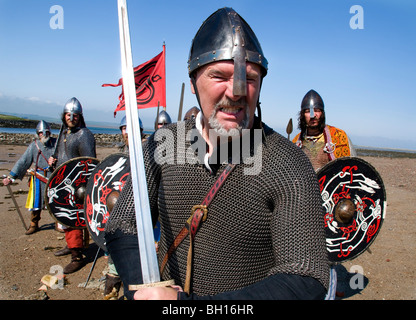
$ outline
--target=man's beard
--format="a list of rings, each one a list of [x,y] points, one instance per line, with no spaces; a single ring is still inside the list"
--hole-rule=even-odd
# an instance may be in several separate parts
[[[307,123],[306,127],[312,129],[318,129],[322,128],[322,126],[325,120],[321,117],[320,119],[319,117],[317,124],[315,125],[308,125]]]
[[[67,121],[67,127],[71,129],[76,128],[78,126],[78,122]]]
[[[50,140],[50,136],[42,136],[40,139],[40,141],[44,144],[45,144]]]
[[[245,97],[241,97],[238,101],[234,101],[230,99],[226,98],[217,103],[214,107],[214,111],[211,115],[208,121],[210,125],[211,129],[212,129],[220,136],[237,136],[241,135],[243,129],[247,129],[249,125],[250,117],[250,109]],[[223,125],[219,123],[218,118],[217,120],[216,115],[219,109],[225,107],[234,107],[236,106],[240,106],[246,109],[244,118],[241,124],[238,124],[237,127],[226,130]]]
[[[126,135],[122,135],[122,139],[125,145],[128,146],[128,138],[127,133]]]

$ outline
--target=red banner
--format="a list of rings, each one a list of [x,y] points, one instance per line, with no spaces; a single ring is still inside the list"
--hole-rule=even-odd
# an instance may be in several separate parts
[[[152,59],[134,68],[134,72],[136,91],[138,109],[140,109],[160,106],[162,107],[166,107],[166,87],[165,64],[165,46],[163,46],[163,51]],[[114,117],[118,111],[125,110],[125,105],[123,89],[119,97],[119,103],[114,112]],[[123,79],[121,78],[117,84],[103,84],[102,87],[109,87],[107,86],[116,87],[122,85],[123,87]]]

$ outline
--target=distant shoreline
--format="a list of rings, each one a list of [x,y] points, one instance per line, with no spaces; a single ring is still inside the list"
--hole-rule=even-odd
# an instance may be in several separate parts
[[[390,149],[386,149],[367,147],[355,146],[355,151],[356,149],[357,156],[362,157],[378,157],[399,158],[416,158],[416,151],[408,150]]]
[[[39,121],[35,120],[25,119],[15,119],[7,118],[0,114],[0,123],[0,127],[7,128],[22,128],[35,129],[39,122]],[[59,129],[60,125],[53,123],[48,123],[51,127],[51,129]]]
[[[34,140],[35,136],[34,134],[18,133],[8,133],[0,132],[0,145],[20,145],[27,146]],[[122,144],[121,134],[115,135],[117,134],[94,134],[95,139],[97,147],[115,147]],[[57,137],[57,135],[52,134],[52,137]]]

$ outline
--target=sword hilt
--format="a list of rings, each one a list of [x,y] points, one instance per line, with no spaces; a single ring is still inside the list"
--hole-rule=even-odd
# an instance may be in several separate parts
[[[129,285],[129,290],[132,291],[138,290],[142,288],[162,287],[166,287],[174,285],[174,280],[166,280],[168,281],[164,281],[151,283],[136,285]]]

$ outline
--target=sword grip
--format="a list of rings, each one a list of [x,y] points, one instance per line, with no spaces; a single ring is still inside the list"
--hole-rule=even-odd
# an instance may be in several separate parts
[[[159,282],[151,283],[136,285],[129,285],[129,290],[131,291],[138,290],[142,288],[161,287],[165,287],[170,286],[175,284],[174,281],[175,280],[166,280],[168,281],[163,281]]]

